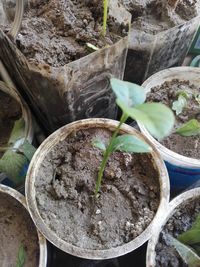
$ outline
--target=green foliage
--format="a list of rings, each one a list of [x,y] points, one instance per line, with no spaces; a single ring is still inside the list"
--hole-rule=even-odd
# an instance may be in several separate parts
[[[181,93],[180,95],[179,93],[178,100],[173,102],[172,107],[172,111],[173,109],[176,113],[176,115],[177,115],[181,114],[184,108],[186,107],[187,103],[186,92],[185,94]]]
[[[200,267],[200,257],[189,247],[185,245],[176,239],[169,235],[167,237],[173,247],[176,249],[180,256],[186,264],[190,267]]]
[[[200,124],[196,119],[192,119],[190,120],[177,129],[176,129],[175,133],[176,133],[182,136],[189,137],[187,136],[192,136],[200,134]]]
[[[15,121],[14,126],[11,133],[8,143],[10,145],[15,143],[16,141],[25,137],[25,123],[23,118],[18,119],[20,120]]]
[[[26,259],[26,252],[24,247],[21,243],[18,253],[17,258],[16,267],[24,267]]]
[[[20,147],[20,149],[19,149],[22,154],[29,160],[27,161],[31,161],[31,160],[33,156],[36,151],[36,148],[33,146],[26,140]]]
[[[151,151],[151,147],[142,140],[131,135],[117,136],[120,130],[121,125],[130,117],[143,124],[152,135],[157,138],[160,139],[168,135],[171,131],[173,127],[174,123],[174,117],[173,113],[169,108],[162,104],[156,103],[144,103],[146,99],[146,94],[143,88],[135,84],[133,84],[116,79],[111,79],[111,86],[113,91],[117,97],[116,102],[122,110],[122,116],[120,120],[119,124],[113,134],[107,147],[101,141],[97,140],[93,141],[93,145],[99,148],[104,151],[103,155],[103,159],[100,166],[98,174],[97,182],[95,192],[95,196],[97,197],[100,187],[104,171],[109,157],[114,151],[119,150],[123,152],[147,153]]]

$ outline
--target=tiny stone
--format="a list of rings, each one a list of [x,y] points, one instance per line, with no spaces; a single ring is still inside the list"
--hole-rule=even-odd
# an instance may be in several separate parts
[[[101,214],[101,210],[99,209],[97,209],[96,212],[97,216],[99,214]]]

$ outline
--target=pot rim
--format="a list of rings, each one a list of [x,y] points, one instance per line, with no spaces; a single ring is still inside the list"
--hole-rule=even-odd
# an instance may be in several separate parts
[[[78,257],[90,259],[107,259],[120,256],[132,251],[140,246],[150,238],[152,229],[160,214],[162,214],[169,201],[169,177],[164,163],[154,145],[144,136],[130,126],[123,124],[121,130],[122,133],[131,133],[141,138],[153,147],[152,155],[153,161],[160,176],[159,178],[160,186],[160,202],[154,218],[147,228],[137,237],[131,241],[115,248],[100,250],[85,249],[73,245],[66,242],[60,238],[51,230],[48,227],[43,220],[38,210],[35,195],[36,197],[35,187],[34,185],[35,181],[37,166],[41,164],[45,156],[51,149],[54,145],[63,140],[72,132],[77,129],[93,127],[103,127],[111,130],[115,129],[119,122],[108,119],[97,118],[95,119],[87,119],[74,122],[60,128],[46,139],[37,150],[30,164],[26,180],[25,189],[28,208],[32,218],[40,232],[52,243],[61,250]]]
[[[146,267],[155,267],[155,263],[156,255],[155,249],[159,239],[160,233],[168,220],[176,211],[177,208],[184,203],[188,201],[190,201],[196,198],[196,197],[200,197],[200,188],[194,188],[182,193],[173,199],[169,204],[168,208],[165,212],[164,216],[160,218],[160,222],[156,225],[155,226],[153,230],[152,235],[149,241],[148,241],[146,257]]]
[[[47,264],[47,245],[46,240],[42,234],[36,229],[38,238],[40,254],[39,259],[39,266],[37,267],[45,267]],[[0,184],[0,193],[4,193],[12,197],[16,200],[26,209],[27,213],[29,213],[29,211],[28,211],[25,197],[20,193],[17,191],[7,186]]]
[[[137,123],[141,131],[157,148],[161,154],[164,160],[171,163],[172,164],[181,167],[196,169],[200,169],[200,159],[196,159],[184,156],[177,153],[167,148],[160,143],[154,138],[152,136],[141,123]],[[185,73],[186,77],[190,74],[188,73],[193,73],[199,77],[200,77],[200,72],[200,68],[190,67],[173,67],[175,68],[171,68],[160,71],[149,77],[142,85],[147,93],[148,92],[152,89],[152,85],[155,86],[154,81],[158,79],[158,84],[162,84],[165,80],[178,79],[180,74]]]

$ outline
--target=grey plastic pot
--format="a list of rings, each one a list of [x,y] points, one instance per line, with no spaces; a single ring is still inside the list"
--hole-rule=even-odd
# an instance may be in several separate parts
[[[174,216],[173,215],[176,211],[176,209],[185,204],[193,200],[198,199],[199,202],[200,196],[200,188],[196,188],[187,191],[181,194],[175,198],[170,202],[168,207],[163,213],[159,220],[158,224],[154,227],[152,231],[152,235],[148,243],[147,249],[146,262],[146,267],[155,267],[156,265],[156,246],[158,242],[160,233],[170,217]]]
[[[172,190],[179,191],[185,189],[195,183],[200,179],[200,160],[187,157],[183,156],[168,149],[161,144],[150,135],[143,125],[138,124],[141,131],[149,140],[151,140],[159,151],[167,166],[170,178],[171,187]],[[145,89],[147,93],[150,92],[152,87],[158,86],[162,84],[166,81],[170,81],[174,79],[184,80],[189,81],[193,84],[199,86],[200,82],[200,69],[191,67],[175,67],[177,68],[172,68],[161,71],[153,75],[142,84]]]
[[[104,128],[112,131],[117,127],[118,123],[117,121],[106,119],[85,119],[67,125],[61,128],[48,137],[41,145],[36,152],[30,164],[26,180],[25,189],[28,208],[35,224],[41,233],[53,244],[60,249],[75,256],[91,259],[104,259],[117,257],[133,251],[147,241],[151,237],[152,230],[157,223],[159,216],[167,207],[169,199],[169,184],[168,175],[164,164],[154,145],[144,136],[133,128],[125,124],[122,125],[121,134],[132,134],[147,142],[152,148],[152,163],[157,170],[159,175],[160,199],[159,206],[154,218],[147,228],[137,237],[133,240],[120,246],[102,250],[96,250],[80,248],[63,240],[52,230],[47,226],[41,216],[37,205],[36,196],[36,190],[35,183],[37,176],[37,171],[41,164],[42,164],[45,157],[57,143],[61,142],[66,139],[68,135],[75,131],[82,129],[95,128]]]
[[[52,67],[46,64],[31,65],[24,56],[16,47],[4,33],[0,29],[0,59],[10,75],[14,83],[22,95],[25,96],[27,102],[31,107],[41,126],[48,134],[59,128],[67,123],[80,119],[95,117],[99,117],[116,118],[117,109],[115,103],[115,98],[110,86],[110,78],[115,77],[121,79],[123,78],[128,44],[128,37],[123,37],[113,45],[106,47],[61,67]],[[112,0],[109,10],[114,20],[128,27],[131,15],[120,5],[118,5],[118,0]]]
[[[38,267],[46,267],[47,263],[47,244],[45,239],[36,229],[38,237],[39,256],[39,263]],[[9,187],[2,185],[0,185],[0,194],[5,194],[12,198],[13,198],[23,206],[27,211],[28,214],[28,212],[25,197],[17,191]],[[3,259],[4,258],[0,259],[3,260]],[[31,232],[30,235],[32,234]]]

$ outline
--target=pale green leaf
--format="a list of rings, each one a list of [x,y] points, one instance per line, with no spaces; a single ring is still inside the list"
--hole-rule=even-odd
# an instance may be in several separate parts
[[[180,256],[186,264],[188,264],[189,267],[200,267],[200,257],[189,247],[181,243],[181,242],[169,235],[167,237],[171,244],[177,251]]]
[[[193,120],[190,120],[177,129],[176,129],[175,133],[176,133],[182,136],[191,136],[200,134],[200,123],[195,119],[191,119]]]
[[[139,105],[138,105],[134,108],[127,108],[121,101],[117,100],[118,105],[123,109],[126,114],[138,122],[142,123],[145,127],[150,133],[153,136],[159,140],[169,135],[171,132],[173,128],[175,120],[173,112],[168,107],[163,104],[159,103],[146,103]]]
[[[28,164],[26,157],[11,150],[7,150],[4,154],[0,160],[0,172],[2,172],[8,175],[9,179],[10,178],[17,183],[19,182],[19,179],[24,178],[20,176],[20,174],[25,164]]]
[[[111,85],[112,89],[116,95],[117,99],[118,99],[122,102],[128,107],[134,107],[135,105],[142,104],[145,102],[146,96],[145,89],[140,86],[136,84],[131,83],[119,80],[119,79],[112,78],[111,81]]]
[[[24,267],[26,259],[26,252],[23,245],[20,245],[20,246],[17,257],[16,267]]]
[[[123,135],[116,137],[113,142],[113,151],[119,150],[119,151],[131,153],[133,152],[136,153],[149,153],[152,149],[147,143],[140,139],[132,135]]]
[[[93,53],[93,51],[97,51],[100,49],[94,45],[90,43],[86,43],[86,45]]]
[[[200,213],[197,217],[197,218],[190,229],[178,236],[178,240],[181,242],[185,244],[191,245],[199,243],[200,245]]]
[[[104,151],[106,150],[106,147],[104,143],[98,139],[94,139],[96,140],[93,140],[92,145],[95,147],[100,149]]]
[[[23,118],[20,119],[16,121],[15,121],[10,137],[8,142],[9,146],[11,144],[13,144],[18,140],[25,137],[25,123]]]
[[[20,146],[20,150],[29,161],[31,161],[31,160],[33,156],[36,151],[36,148],[33,146],[27,141],[26,141]]]
[[[177,115],[181,114],[184,108],[186,107],[187,103],[187,99],[181,94],[178,96],[178,100],[173,102],[172,107],[172,111],[173,109],[176,113],[176,115]]]

